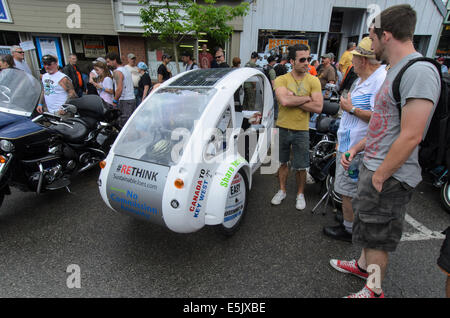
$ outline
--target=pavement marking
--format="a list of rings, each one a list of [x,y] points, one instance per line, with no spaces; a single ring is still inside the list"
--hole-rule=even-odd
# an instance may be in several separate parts
[[[401,241],[418,241],[435,240],[433,239],[441,240],[445,239],[445,236],[440,232],[442,231],[432,231],[419,222],[413,218],[408,214],[406,214],[405,219],[409,224],[419,231],[419,233],[404,233],[402,237]]]

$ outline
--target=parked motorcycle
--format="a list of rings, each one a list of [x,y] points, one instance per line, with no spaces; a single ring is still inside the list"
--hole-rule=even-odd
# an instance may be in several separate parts
[[[338,207],[342,205],[342,199],[340,195],[334,191],[334,182],[336,163],[337,132],[339,128],[340,118],[335,118],[339,112],[340,108],[339,101],[339,96],[337,92],[329,99],[325,99],[322,114],[316,116],[310,124],[310,138],[312,142],[310,152],[310,166],[309,173],[316,183],[322,183],[325,187],[327,193],[335,206]],[[324,196],[320,203],[327,198]]]
[[[41,94],[41,84],[36,79],[22,71],[14,69],[5,69],[0,74],[0,206],[3,202],[4,196],[11,194],[10,187],[15,187],[23,191],[32,191],[40,194],[46,191],[67,188],[70,184],[73,177],[93,167],[106,158],[108,152],[118,133],[116,122],[120,112],[116,109],[108,107],[99,96],[91,95],[71,100],[62,107],[66,113],[71,113],[74,117],[65,119],[60,116],[48,113],[41,114],[33,118],[34,111]]]
[[[442,205],[446,211],[450,213],[450,189],[448,173],[448,168],[445,166],[439,166],[429,170],[428,171],[432,178],[433,186],[441,190],[441,201]]]

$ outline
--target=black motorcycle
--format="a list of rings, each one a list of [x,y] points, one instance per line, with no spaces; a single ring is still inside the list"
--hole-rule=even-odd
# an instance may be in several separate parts
[[[310,135],[313,143],[310,150],[310,166],[309,173],[316,183],[320,183],[325,186],[326,194],[313,210],[313,213],[323,201],[331,199],[333,204],[337,207],[340,207],[342,203],[342,197],[334,191],[334,181],[336,166],[336,161],[340,158],[336,158],[337,134],[340,123],[340,119],[334,117],[339,113],[340,107],[338,98],[333,98],[324,101],[324,105],[322,113],[316,117],[310,127]]]
[[[63,110],[74,117],[60,116],[48,113],[40,114],[33,118],[36,106],[41,94],[41,84],[33,77],[20,70],[12,69],[5,69],[0,74],[0,206],[5,196],[11,194],[10,187],[16,187],[23,191],[32,191],[40,194],[46,191],[64,188],[68,188],[73,177],[95,166],[101,161],[105,159],[118,133],[116,122],[120,112],[105,103],[99,96],[91,95],[69,101],[63,106]]]

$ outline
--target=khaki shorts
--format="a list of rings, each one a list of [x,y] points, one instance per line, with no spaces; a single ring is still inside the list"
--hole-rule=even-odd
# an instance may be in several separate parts
[[[348,171],[345,170],[341,163],[341,158],[343,153],[337,151],[336,162],[336,170],[334,188],[337,193],[344,196],[352,198],[356,197],[358,186],[358,182],[353,181],[348,175]],[[358,154],[353,160],[357,160],[359,159],[362,163],[363,156],[362,154]]]

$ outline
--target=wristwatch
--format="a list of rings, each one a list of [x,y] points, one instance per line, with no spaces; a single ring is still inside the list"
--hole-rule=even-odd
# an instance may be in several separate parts
[[[355,115],[356,107],[353,107],[350,111],[349,113],[353,115]]]

